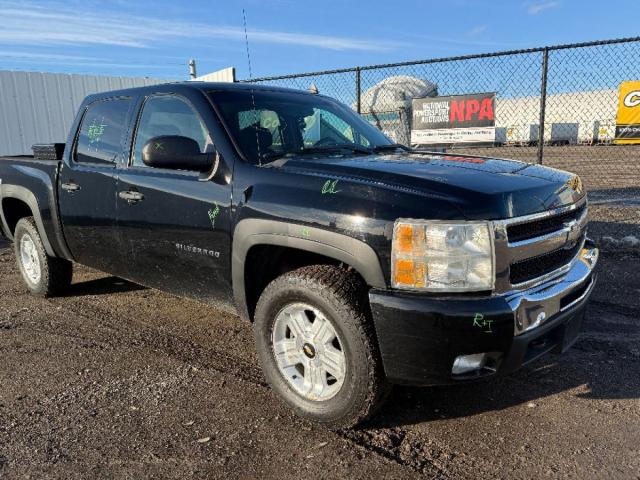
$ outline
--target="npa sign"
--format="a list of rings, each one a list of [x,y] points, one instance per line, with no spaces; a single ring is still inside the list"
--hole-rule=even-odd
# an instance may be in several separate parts
[[[412,119],[411,144],[418,145],[450,145],[463,143],[468,144],[489,144],[495,141],[495,93],[481,93],[451,96],[416,98],[412,99]]]
[[[620,84],[615,139],[615,144],[640,144],[640,81],[628,81]]]

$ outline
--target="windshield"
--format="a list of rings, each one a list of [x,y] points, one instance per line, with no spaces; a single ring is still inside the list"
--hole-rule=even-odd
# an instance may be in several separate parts
[[[369,153],[378,148],[393,145],[388,138],[350,109],[342,104],[328,98],[304,93],[271,91],[257,89],[252,91],[219,91],[210,93],[211,98],[217,106],[227,126],[245,158],[252,163],[265,163],[287,155],[316,154],[355,154]]]

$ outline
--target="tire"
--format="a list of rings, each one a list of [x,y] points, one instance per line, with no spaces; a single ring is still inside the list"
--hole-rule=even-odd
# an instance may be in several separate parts
[[[60,294],[70,286],[72,278],[72,263],[67,260],[48,256],[46,252],[33,217],[27,217],[19,220],[16,226],[14,236],[14,249],[17,263],[24,282],[32,294],[43,297],[50,297]]]
[[[323,424],[332,429],[349,428],[361,422],[373,414],[385,400],[390,388],[384,376],[368,306],[366,285],[352,272],[331,265],[315,265],[301,268],[282,275],[269,284],[260,297],[256,308],[254,329],[258,353],[266,379],[273,389],[299,416]],[[309,328],[305,331],[300,325],[305,325]]]

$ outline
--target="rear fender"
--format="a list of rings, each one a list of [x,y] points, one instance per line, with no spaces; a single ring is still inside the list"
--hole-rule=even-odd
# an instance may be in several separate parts
[[[50,242],[45,230],[38,202],[34,194],[24,187],[14,185],[0,184],[0,220],[5,236],[12,241],[14,240],[13,232],[10,229],[6,219],[2,200],[9,198],[13,198],[24,202],[29,208],[35,221],[39,233],[48,256],[56,257],[57,256]]]

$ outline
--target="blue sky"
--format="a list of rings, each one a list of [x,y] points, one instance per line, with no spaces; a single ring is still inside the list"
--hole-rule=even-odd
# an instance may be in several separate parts
[[[637,14],[638,0],[610,0],[605,3],[594,0],[449,0],[445,1],[407,0],[328,1],[288,0],[250,0],[236,1],[192,0],[185,2],[165,0],[66,1],[62,2],[0,0],[0,69],[137,76],[171,79],[187,78],[187,59],[196,58],[200,74],[230,66],[236,66],[238,78],[249,78],[242,23],[242,8],[246,10],[253,77],[439,57],[640,35]]]

